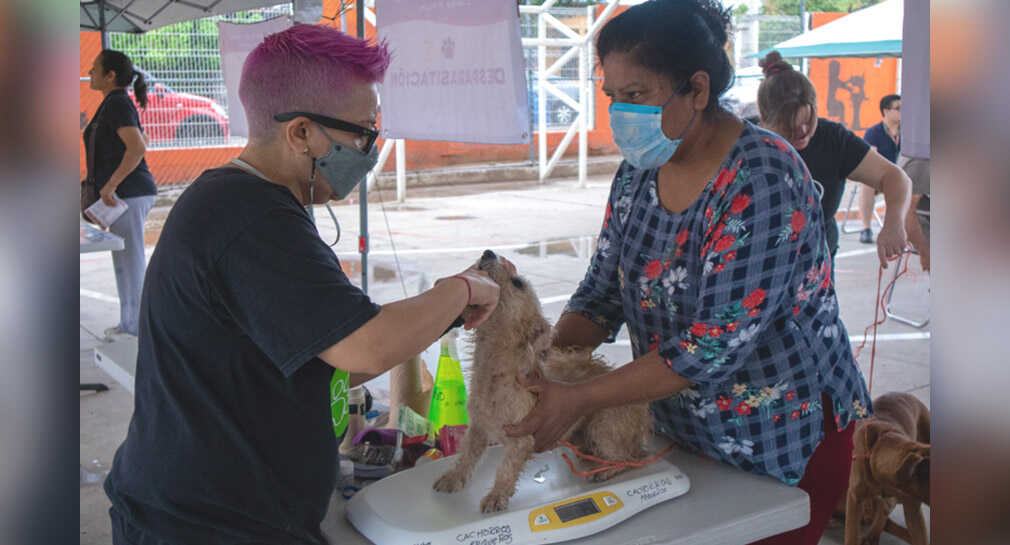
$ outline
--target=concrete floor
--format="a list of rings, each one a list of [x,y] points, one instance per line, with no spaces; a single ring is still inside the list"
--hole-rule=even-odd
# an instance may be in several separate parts
[[[585,272],[602,218],[611,176],[591,177],[585,189],[569,178],[538,185],[534,181],[409,190],[407,203],[379,206],[380,195],[373,191],[369,208],[371,244],[369,292],[379,304],[411,295],[437,278],[458,272],[469,265],[488,247],[508,257],[533,284],[550,319],[555,320]],[[93,363],[93,349],[102,343],[101,332],[118,321],[118,302],[109,252],[80,255],[80,382],[105,382],[109,391],[80,393],[80,462],[82,469],[80,496],[81,544],[111,543],[107,499],[100,485],[109,469],[114,453],[126,434],[133,407],[133,396]],[[930,351],[928,326],[924,331],[889,320],[879,328],[873,379],[874,395],[890,391],[910,392],[930,406]],[[865,327],[873,322],[877,275],[875,246],[860,244],[856,233],[842,236],[836,271],[840,308],[851,338],[858,347]],[[917,258],[894,296],[904,312],[920,317],[928,311],[928,276],[918,270]],[[359,232],[358,205],[334,206],[344,233],[335,250],[343,261],[358,263],[356,249]],[[616,342],[599,350],[611,362],[622,363],[631,359],[626,332]],[[315,210],[321,236],[329,242],[335,239],[336,230],[325,209]],[[380,399],[388,392],[388,378],[383,375],[367,385]],[[820,543],[827,545],[842,544],[842,528],[830,528]],[[166,210],[155,209],[148,224],[152,241]],[[869,376],[871,349],[868,342],[858,359],[864,373]],[[880,542],[886,545],[902,542],[886,534]],[[435,358],[425,358],[433,374]],[[380,196],[392,200],[392,190]],[[398,260],[393,256],[394,243]]]

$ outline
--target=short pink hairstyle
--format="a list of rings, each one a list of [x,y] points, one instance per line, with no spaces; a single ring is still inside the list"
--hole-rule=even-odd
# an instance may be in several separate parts
[[[270,140],[277,125],[272,116],[283,112],[298,111],[330,115],[339,108],[343,90],[352,80],[374,83],[382,80],[390,61],[390,55],[385,43],[375,44],[349,36],[331,27],[319,25],[297,24],[284,31],[267,36],[249,55],[244,64],[239,87],[239,96],[246,114],[250,140]]]

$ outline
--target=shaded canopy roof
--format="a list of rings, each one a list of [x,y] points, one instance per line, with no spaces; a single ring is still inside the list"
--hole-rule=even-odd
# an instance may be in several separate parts
[[[884,2],[853,12],[836,20],[749,56],[752,57],[763,57],[772,50],[777,50],[784,57],[901,57],[902,46],[903,0],[885,0]],[[922,32],[929,32],[928,28]]]
[[[243,10],[259,8],[277,4],[279,0],[80,0],[80,30],[102,31],[101,14],[104,9],[105,16],[105,32],[119,32],[140,33],[171,24]]]

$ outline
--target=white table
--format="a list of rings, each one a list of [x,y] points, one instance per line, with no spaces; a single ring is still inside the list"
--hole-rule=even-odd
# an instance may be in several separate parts
[[[80,227],[80,253],[84,253],[104,251],[115,251],[124,249],[124,242],[123,238],[110,232],[109,233],[79,219]]]
[[[133,378],[135,374],[137,347],[137,340],[132,338],[102,345],[96,348],[94,354],[94,362],[125,387],[128,391],[133,392]],[[104,231],[80,219],[80,253],[123,250],[124,246],[124,239],[110,232]],[[109,387],[100,383],[80,384],[80,390],[106,391]]]
[[[807,525],[809,518],[809,498],[804,491],[783,484],[775,479],[749,474],[726,465],[675,449],[666,457],[691,479],[691,489],[686,494],[653,507],[605,531],[576,541],[588,545],[637,545],[642,544],[685,545],[718,544],[723,545],[741,545]],[[332,498],[322,528],[324,535],[334,543],[366,545],[372,543],[355,530],[345,518],[346,501],[337,493]]]

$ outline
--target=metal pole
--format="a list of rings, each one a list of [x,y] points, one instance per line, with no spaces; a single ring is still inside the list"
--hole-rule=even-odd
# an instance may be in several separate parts
[[[109,48],[109,39],[106,27],[106,16],[105,9],[106,11],[105,0],[99,0],[98,4],[101,47],[104,50]]]
[[[546,97],[548,92],[545,88],[546,78],[546,48],[543,42],[546,37],[546,23],[542,15],[537,14],[537,35],[539,43],[537,50],[537,67],[538,91],[537,95],[538,105],[538,137],[539,159],[539,183],[543,184],[547,169],[547,106]]]
[[[800,11],[801,35],[807,31],[807,23],[806,0],[800,0]],[[806,75],[809,73],[808,62],[808,58],[804,56],[801,60],[801,73]]]
[[[531,166],[536,163],[535,156],[535,149],[536,143],[533,137],[535,133],[534,126],[533,105],[528,102],[528,125],[529,129],[528,160]],[[537,99],[533,90],[533,72],[528,62],[525,62],[525,56],[526,49],[522,48],[524,55],[524,64],[526,68],[527,86],[527,93],[528,101]],[[531,0],[525,0],[525,5],[530,5]],[[522,26],[522,14],[520,14],[520,26]]]
[[[579,81],[579,99],[580,111],[578,115],[579,144],[578,153],[578,186],[585,189],[587,181],[587,147],[588,137],[587,133],[588,99],[587,84],[588,86],[588,61],[587,59],[589,38],[587,36],[586,43],[579,47],[578,63]]]
[[[397,202],[401,203],[405,202],[406,181],[405,180],[405,141],[402,139],[396,139],[395,145]]]
[[[360,226],[359,249],[361,264],[361,290],[367,294],[368,290],[368,251],[369,249],[367,207],[367,183],[361,183],[359,187],[359,208]],[[365,0],[356,0],[356,30],[358,39],[363,39],[365,35],[364,30],[365,19],[364,15],[365,5]]]

